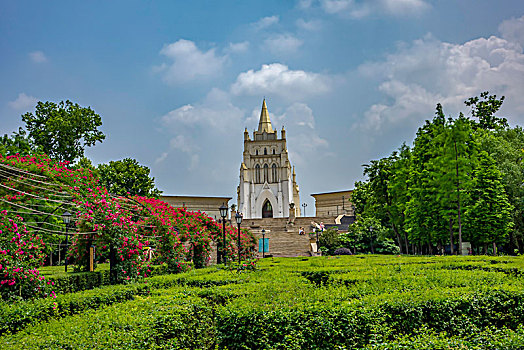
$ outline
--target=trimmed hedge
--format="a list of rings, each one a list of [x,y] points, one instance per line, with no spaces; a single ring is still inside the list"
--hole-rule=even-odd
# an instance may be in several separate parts
[[[151,289],[145,284],[134,284],[132,285],[125,285],[111,286],[70,294],[60,295],[55,299],[50,298],[5,305],[0,310],[0,335],[17,332],[33,324],[41,323],[53,318],[59,318],[79,313],[91,309],[96,309],[108,305],[134,299],[138,295],[148,295]]]
[[[121,286],[122,299],[104,304],[97,310],[89,310],[89,298],[85,294],[85,302],[80,301],[81,292],[58,297],[71,297],[70,303],[82,315],[60,314],[61,320],[50,319],[42,305],[35,305],[35,309],[41,308],[46,322],[0,338],[0,343],[12,349],[18,343],[27,348],[68,348],[165,349],[169,348],[212,349],[437,349],[448,341],[451,348],[467,348],[476,341],[488,348],[520,348],[524,338],[524,281],[519,273],[505,273],[514,269],[524,272],[524,259],[520,258],[442,257],[417,257],[345,256],[340,258],[326,257],[280,259],[276,258],[260,261],[260,270],[240,273],[214,267],[175,275],[165,275],[148,278],[147,283],[127,296],[132,301],[125,301],[126,289],[135,285]],[[9,324],[16,324],[14,313]],[[60,310],[68,309],[66,301]],[[449,268],[456,265],[466,268]]]
[[[104,286],[111,284],[109,269],[90,272],[81,272],[66,274],[51,275],[47,277],[49,281],[54,283],[53,289],[56,294],[72,293]],[[150,267],[151,272],[148,274],[152,276],[162,275],[167,273],[167,267],[164,265],[155,265]]]
[[[80,315],[66,317],[60,320],[52,320],[47,323],[29,328],[12,336],[6,336],[1,339],[3,349],[203,349],[213,349],[215,340],[213,317],[213,311],[206,302],[187,293],[172,293],[168,296],[158,297],[153,300],[139,297],[135,300],[113,305],[100,310],[92,310]]]

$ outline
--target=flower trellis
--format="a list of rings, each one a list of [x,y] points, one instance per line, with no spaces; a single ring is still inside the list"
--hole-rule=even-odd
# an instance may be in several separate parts
[[[128,281],[148,276],[150,263],[165,263],[170,271],[174,272],[187,269],[192,263],[198,268],[208,263],[212,242],[220,237],[221,229],[214,220],[199,212],[191,212],[183,208],[173,208],[163,201],[151,198],[114,196],[98,183],[97,179],[89,170],[68,168],[67,163],[60,163],[43,156],[12,156],[4,157],[0,155],[0,217],[5,223],[16,222],[22,223],[21,230],[29,241],[40,240],[38,245],[33,245],[37,259],[25,259],[6,250],[4,242],[13,239],[12,232],[4,229],[0,234],[0,246],[12,260],[26,265],[22,271],[28,276],[41,264],[46,253],[50,252],[49,245],[53,245],[64,234],[61,213],[66,210],[74,213],[73,228],[70,232],[72,243],[67,253],[68,258],[81,270],[87,268],[89,246],[96,245],[98,259],[106,258],[112,262],[112,277],[117,281]],[[236,230],[228,226],[226,232],[226,253],[232,257],[239,253],[235,244]],[[4,286],[12,287],[17,284],[1,266],[0,271],[0,295],[5,298]],[[242,231],[242,254],[247,258],[255,242],[248,232]],[[34,280],[36,286],[30,290],[45,290],[46,281],[40,276]],[[154,249],[155,255],[146,255]]]

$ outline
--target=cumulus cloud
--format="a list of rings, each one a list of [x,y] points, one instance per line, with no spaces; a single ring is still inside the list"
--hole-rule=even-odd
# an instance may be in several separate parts
[[[273,35],[264,40],[264,47],[268,48],[271,53],[276,56],[293,54],[302,46],[303,42],[302,40],[288,33],[280,34]]]
[[[164,131],[172,135],[169,147],[157,160],[157,162],[162,162],[166,160],[171,152],[176,151],[183,152],[189,161],[188,170],[195,170],[198,166],[202,157],[207,154],[227,153],[228,146],[229,148],[231,125],[241,125],[245,113],[239,108],[233,105],[229,98],[229,94],[218,89],[213,89],[201,103],[184,105],[169,112],[160,118],[160,122]],[[224,140],[222,142],[212,145],[201,140],[207,140],[218,139]],[[206,149],[206,147],[214,147],[211,149]]]
[[[267,28],[278,23],[279,21],[279,16],[274,15],[274,16],[263,17],[263,18],[252,24],[255,29],[260,30]]]
[[[285,112],[281,115],[277,115],[272,117],[273,126],[280,125],[284,125],[287,131],[287,136],[290,154],[290,158],[294,164],[300,167],[306,168],[310,165],[311,159],[321,159],[334,155],[329,150],[329,144],[327,140],[319,136],[315,126],[315,119],[313,111],[306,103],[294,103],[286,108]]]
[[[227,93],[218,89],[213,89],[206,97],[203,102],[195,105],[188,104],[173,110],[168,113],[161,118],[163,125],[174,130],[178,130],[182,127],[199,127],[212,129],[214,131],[228,131],[232,123],[238,124],[242,118],[244,114],[242,110],[232,104]]]
[[[265,93],[279,95],[286,98],[293,99],[300,99],[308,96],[326,93],[330,90],[332,82],[328,76],[301,70],[290,70],[288,66],[278,63],[262,65],[260,70],[256,71],[252,70],[239,74],[234,84],[232,85],[231,90],[236,95],[260,95]]]
[[[383,93],[385,102],[375,104],[369,108],[359,126],[368,129],[378,130],[402,123],[406,125],[419,125],[423,120],[432,118],[437,101],[442,104],[446,113],[453,115],[465,110],[463,101],[472,96],[477,96],[483,91],[507,96],[503,109],[516,117],[524,114],[524,107],[519,102],[524,92],[524,55],[519,44],[494,36],[472,40],[462,44],[445,43],[428,36],[401,47],[397,52],[388,55],[384,61],[364,64],[358,69],[363,76],[379,80],[379,91]]]
[[[397,16],[416,16],[421,14],[430,9],[430,5],[425,0],[373,0],[361,1],[361,2],[353,0],[320,0],[320,6],[327,14],[336,14],[353,18],[362,18],[374,14],[381,14]]]
[[[42,63],[47,61],[47,57],[45,55],[42,51],[36,51],[29,53],[29,56],[32,61],[36,63]]]
[[[163,74],[163,79],[168,83],[174,85],[196,79],[203,79],[216,76],[221,73],[226,57],[217,55],[214,48],[207,51],[200,50],[192,41],[181,39],[173,43],[164,46],[160,52],[160,54],[170,59],[170,62],[162,64],[154,69]]]
[[[15,110],[20,111],[25,110],[23,111],[30,109],[34,107],[38,101],[38,99],[32,96],[29,96],[24,93],[20,93],[16,99],[8,102],[9,107]]]
[[[503,21],[499,26],[499,31],[502,35],[503,38],[511,42],[518,43],[522,47],[524,47],[524,16],[518,18],[514,18],[507,20]]]

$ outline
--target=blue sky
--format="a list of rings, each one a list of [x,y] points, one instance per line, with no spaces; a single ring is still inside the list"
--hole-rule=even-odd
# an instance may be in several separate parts
[[[167,194],[232,196],[235,204],[245,127],[251,131],[256,128],[262,100],[265,96],[274,128],[286,127],[291,161],[295,166],[302,199],[313,209],[311,194],[352,188],[355,181],[362,178],[362,164],[389,154],[404,142],[411,143],[419,125],[433,116],[435,105],[442,102],[446,114],[453,116],[467,111],[462,101],[485,90],[507,97],[501,113],[514,125],[524,123],[524,1],[335,0],[265,1],[1,1],[0,11],[0,134],[10,133],[22,125],[20,115],[33,110],[37,101],[59,101],[68,99],[93,109],[102,116],[106,140],[86,152],[95,164],[131,157],[150,167],[158,187]]]

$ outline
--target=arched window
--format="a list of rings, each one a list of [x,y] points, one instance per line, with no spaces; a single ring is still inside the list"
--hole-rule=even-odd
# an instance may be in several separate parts
[[[271,204],[269,200],[266,200],[262,208],[262,218],[272,218],[273,216],[273,212]]]
[[[264,148],[264,155],[267,155],[267,148]]]
[[[264,182],[269,182],[269,168],[267,164],[264,164]]]
[[[278,165],[274,164],[272,166],[272,180],[274,183],[278,182],[278,177],[277,166]]]
[[[255,169],[255,183],[259,183],[261,182],[260,179],[260,165],[258,164],[256,164]]]
[[[256,151],[256,155],[258,155],[258,148]]]
[[[275,149],[272,150],[273,155],[275,155]]]

